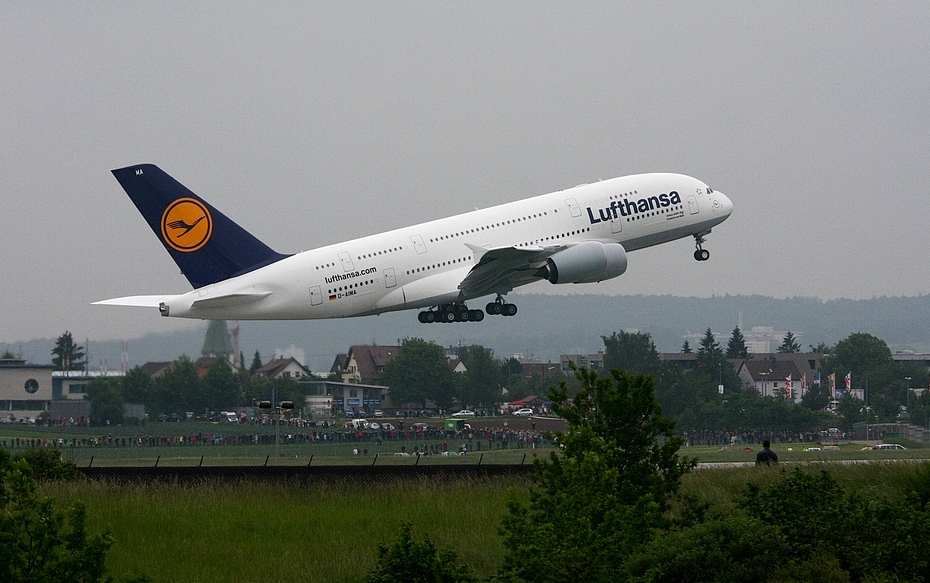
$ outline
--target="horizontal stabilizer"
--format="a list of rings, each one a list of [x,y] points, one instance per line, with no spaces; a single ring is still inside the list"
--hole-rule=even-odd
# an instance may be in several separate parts
[[[270,290],[265,292],[243,293],[233,293],[196,300],[192,303],[192,308],[222,308],[247,304],[257,301],[271,295]]]
[[[98,301],[91,304],[96,305],[109,305],[139,307],[149,307],[158,308],[161,303],[170,301],[180,296],[177,295],[140,295],[138,296],[129,296]]]

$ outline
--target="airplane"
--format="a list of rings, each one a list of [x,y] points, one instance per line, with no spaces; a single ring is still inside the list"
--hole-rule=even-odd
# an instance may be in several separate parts
[[[693,236],[696,261],[707,261],[710,252],[702,247],[708,232],[729,217],[734,206],[729,198],[693,177],[669,173],[642,174],[610,179],[293,254],[279,254],[153,164],[140,164],[111,171],[194,289],[182,294],[130,296],[99,301],[94,304],[157,308],[162,316],[202,319],[257,320],[323,319],[373,315],[417,308],[420,323],[481,321],[488,315],[515,316],[518,306],[505,300],[505,294],[520,286],[544,280],[556,285],[600,282],[624,274],[629,252]],[[467,302],[494,295],[484,310],[468,308]]]

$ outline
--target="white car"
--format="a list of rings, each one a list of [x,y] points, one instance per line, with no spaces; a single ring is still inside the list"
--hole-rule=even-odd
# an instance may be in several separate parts
[[[872,447],[871,449],[876,450],[906,450],[906,447],[900,444],[894,443],[882,443],[884,444],[879,444]]]
[[[477,414],[473,411],[469,410],[461,410],[457,412],[452,414],[452,417],[475,417],[476,415]]]
[[[533,415],[533,410],[529,408],[523,408],[512,411],[512,415],[515,416],[528,417]]]

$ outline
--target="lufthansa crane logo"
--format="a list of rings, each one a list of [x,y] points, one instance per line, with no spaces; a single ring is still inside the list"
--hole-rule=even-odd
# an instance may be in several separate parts
[[[213,222],[210,213],[204,203],[191,198],[180,198],[170,203],[162,215],[161,224],[161,231],[164,242],[174,250],[185,253],[197,251],[208,242],[212,234]]]

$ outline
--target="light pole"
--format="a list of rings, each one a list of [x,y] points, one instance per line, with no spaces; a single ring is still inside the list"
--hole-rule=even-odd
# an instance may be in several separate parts
[[[272,387],[272,401],[262,401],[257,405],[261,409],[268,409],[274,411],[275,419],[275,465],[279,465],[280,456],[279,425],[280,416],[285,409],[289,410],[294,408],[294,403],[291,401],[283,401],[279,404],[276,400],[276,387]]]
[[[770,374],[772,372],[770,371],[768,372],[762,372],[761,371],[760,376],[762,376],[762,396],[765,397],[766,395],[766,376]]]
[[[907,407],[908,423],[910,420],[910,410],[909,399],[910,395],[909,382],[912,377],[907,376],[904,380],[906,381],[906,401]]]

